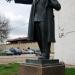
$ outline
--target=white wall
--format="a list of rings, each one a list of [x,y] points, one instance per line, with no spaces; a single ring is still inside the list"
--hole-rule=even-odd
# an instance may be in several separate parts
[[[56,31],[56,36],[55,51],[55,58],[57,58],[61,60],[59,61],[63,61],[67,64],[70,64],[75,65],[75,0],[59,0],[61,4],[62,8],[61,7],[61,11],[57,12],[55,10],[55,17]],[[64,33],[64,36],[61,38],[59,38],[59,33],[62,32]],[[62,31],[60,31],[59,26],[61,29],[65,29]]]

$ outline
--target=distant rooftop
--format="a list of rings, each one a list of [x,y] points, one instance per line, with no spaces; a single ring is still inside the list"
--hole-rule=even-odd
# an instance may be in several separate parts
[[[33,42],[27,38],[29,37],[22,37],[24,38],[20,38],[12,39],[8,39],[7,42],[14,43],[18,43],[19,42],[24,43]]]

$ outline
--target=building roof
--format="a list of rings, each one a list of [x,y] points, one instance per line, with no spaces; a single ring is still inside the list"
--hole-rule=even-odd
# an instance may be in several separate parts
[[[29,42],[33,42],[27,38],[29,37],[22,37],[24,38],[19,38],[13,39],[9,39],[6,41],[12,43],[15,42],[26,42],[24,43]]]

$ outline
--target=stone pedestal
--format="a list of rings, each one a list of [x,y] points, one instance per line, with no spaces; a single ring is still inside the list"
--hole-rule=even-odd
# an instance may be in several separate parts
[[[23,75],[65,75],[65,65],[63,63],[59,63],[59,61],[57,60],[27,60],[25,64],[21,64],[20,67],[20,73],[18,74]]]

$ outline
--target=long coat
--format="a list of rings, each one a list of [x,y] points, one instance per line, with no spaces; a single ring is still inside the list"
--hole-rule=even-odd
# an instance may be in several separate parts
[[[35,26],[34,22],[35,14],[36,14],[35,10],[37,9],[37,15],[39,16],[35,17],[41,22],[43,22],[44,26],[43,24],[44,28],[48,31],[46,31],[47,33],[47,36],[44,37],[46,37],[48,42],[55,42],[55,30],[54,17],[53,9],[58,10],[56,11],[60,10],[61,6],[57,0],[40,0],[41,1],[39,5],[38,2],[39,4],[39,0],[19,0],[15,0],[15,3],[19,3],[28,4],[32,4],[31,12],[30,17],[29,23],[28,34],[29,39],[34,41],[35,38],[34,33]],[[46,34],[46,33],[44,33],[42,34]]]

